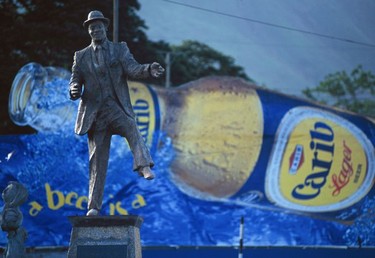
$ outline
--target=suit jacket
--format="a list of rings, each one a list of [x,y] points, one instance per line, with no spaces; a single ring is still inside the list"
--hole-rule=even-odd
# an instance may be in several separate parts
[[[95,56],[93,45],[92,44],[82,50],[75,52],[70,83],[70,88],[74,84],[78,84],[83,91],[79,105],[78,110],[77,118],[75,126],[75,133],[81,135],[86,134],[92,125],[96,117],[98,111],[103,100],[101,94],[101,87],[98,78],[99,75],[94,66],[93,59]],[[138,63],[130,52],[125,42],[118,43],[114,43],[107,40],[106,42],[109,52],[109,59],[107,54],[106,64],[112,83],[120,105],[126,114],[134,118],[135,116],[131,105],[127,80],[128,78],[135,79],[150,78],[149,64],[142,65]],[[110,87],[110,85],[102,85],[102,87]]]

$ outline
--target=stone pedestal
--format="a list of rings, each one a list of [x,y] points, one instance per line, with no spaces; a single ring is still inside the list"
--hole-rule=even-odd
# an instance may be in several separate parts
[[[142,258],[139,228],[144,220],[138,216],[73,216],[68,218],[73,226],[72,230],[70,244],[68,254],[68,258],[135,258]]]

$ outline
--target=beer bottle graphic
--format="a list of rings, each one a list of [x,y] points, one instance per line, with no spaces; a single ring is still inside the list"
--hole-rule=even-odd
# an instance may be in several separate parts
[[[360,215],[361,211],[347,212],[367,196],[374,196],[375,162],[374,141],[375,124],[370,120],[361,116],[331,109],[309,102],[259,88],[240,79],[228,77],[211,77],[201,79],[173,89],[154,88],[141,84],[131,84],[133,104],[136,113],[140,111],[143,118],[145,113],[137,107],[140,102],[153,103],[147,106],[159,107],[150,116],[156,118],[154,124],[169,136],[173,144],[174,156],[170,169],[172,179],[181,191],[195,198],[238,203],[246,206],[304,214],[321,218],[349,221]],[[145,92],[151,92],[150,97],[145,97]],[[148,90],[141,91],[141,86]]]
[[[374,197],[375,157],[374,149],[375,139],[375,126],[373,121],[355,114],[339,111],[263,89],[238,78],[226,77],[207,77],[170,89],[161,88],[130,81],[129,88],[133,107],[140,132],[151,149],[157,150],[159,132],[165,133],[173,144],[173,158],[169,170],[171,179],[179,190],[192,197],[207,200],[217,200],[236,203],[252,207],[299,213],[332,219],[351,220],[362,213],[358,209],[353,213],[347,212],[350,208],[360,204],[366,196]],[[28,101],[18,97],[27,86],[15,80],[10,97],[9,108],[10,115],[13,120],[21,119],[21,114],[28,114],[21,109],[28,109]],[[33,89],[29,87],[28,91],[31,100]],[[30,75],[29,70],[23,72]]]

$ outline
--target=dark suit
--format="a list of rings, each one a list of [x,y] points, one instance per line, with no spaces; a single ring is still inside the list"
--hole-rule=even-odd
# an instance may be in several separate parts
[[[149,68],[149,64],[145,65],[141,65],[134,59],[125,42],[117,43],[113,43],[107,40],[103,44],[104,64],[98,67],[97,55],[93,44],[75,53],[70,84],[79,84],[83,93],[79,105],[77,118],[75,126],[75,133],[81,135],[88,133],[89,143],[90,180],[88,209],[96,209],[100,210],[102,203],[108,161],[111,136],[115,133],[126,138],[128,142],[134,158],[134,170],[147,166],[153,167],[153,162],[142,137],[138,130],[135,120],[135,115],[131,105],[127,81],[128,77],[132,79],[138,79],[150,77]]]

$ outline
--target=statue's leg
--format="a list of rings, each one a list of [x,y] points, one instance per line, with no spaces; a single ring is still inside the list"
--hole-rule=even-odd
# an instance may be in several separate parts
[[[90,169],[89,180],[88,210],[95,209],[100,211],[102,204],[105,183],[108,164],[110,144],[111,140],[111,133],[107,130],[98,130],[100,131],[94,129],[88,132],[89,158],[89,165]]]
[[[133,154],[134,159],[133,168],[135,171],[143,167],[152,167],[154,164],[148,149],[143,138],[138,129],[135,120],[127,115],[122,111],[122,115],[113,121],[111,122],[111,126],[114,132],[126,138],[126,139]]]

